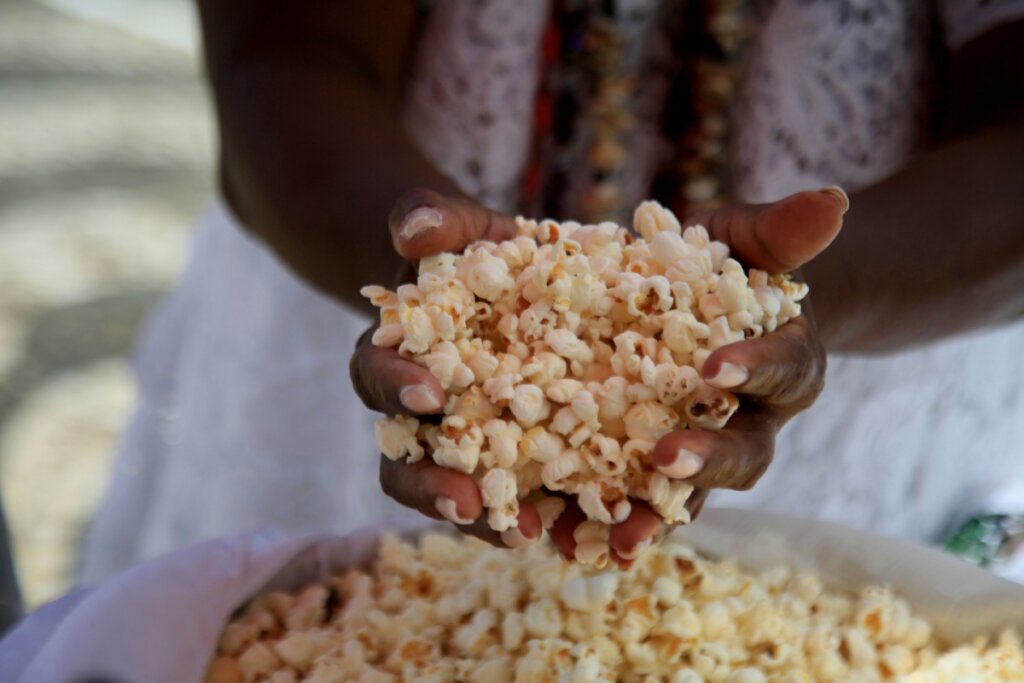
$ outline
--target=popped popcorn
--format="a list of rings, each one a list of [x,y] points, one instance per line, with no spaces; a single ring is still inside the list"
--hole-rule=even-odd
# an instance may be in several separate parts
[[[797,315],[808,287],[781,276],[744,268],[701,225],[683,229],[671,211],[650,200],[638,205],[632,222],[636,234],[611,223],[587,225],[518,219],[518,236],[499,244],[483,241],[470,245],[462,254],[441,254],[421,260],[417,280],[391,291],[375,285],[361,291],[380,311],[381,323],[371,343],[392,348],[433,373],[449,396],[440,429],[402,416],[382,419],[376,431],[385,456],[412,462],[424,458],[471,475],[481,486],[487,477],[491,490],[484,499],[490,524],[499,531],[518,525],[507,492],[498,495],[494,477],[515,486],[517,499],[527,498],[541,488],[576,497],[589,521],[607,525],[623,522],[631,510],[630,497],[646,500],[669,523],[686,523],[689,488],[656,479],[648,457],[654,442],[672,429],[722,429],[740,405],[734,393],[713,388],[701,380],[700,371],[713,349],[773,331]],[[602,556],[592,547],[584,555]],[[490,475],[498,469],[512,474]]]
[[[517,496],[517,481],[515,476],[506,469],[496,468],[487,471],[480,483],[481,495],[484,506],[489,510],[489,526],[496,531],[503,532],[514,526],[519,510],[519,504]]]
[[[321,585],[311,585],[294,595],[277,592],[254,598],[226,628],[206,674],[206,683],[314,683],[352,681],[603,683],[962,683],[968,681],[1006,683],[1024,681],[1024,651],[1014,630],[946,649],[933,637],[930,625],[887,589],[868,587],[856,595],[825,592],[820,578],[783,568],[746,572],[730,562],[706,560],[674,536],[641,557],[628,571],[604,571],[562,562],[548,544],[498,551],[478,540],[427,532],[415,544],[387,534],[379,540],[377,558],[369,569],[351,569]],[[588,520],[576,531],[580,543],[599,543],[607,539],[608,526]]]
[[[609,538],[609,525],[600,521],[590,520],[578,524],[573,535],[576,544],[575,551],[575,559],[585,565],[593,565],[599,569],[604,567],[607,563],[610,555]]]
[[[549,530],[554,524],[565,509],[566,504],[564,499],[552,496],[545,496],[533,502],[534,507],[540,517],[542,525],[545,530]]]

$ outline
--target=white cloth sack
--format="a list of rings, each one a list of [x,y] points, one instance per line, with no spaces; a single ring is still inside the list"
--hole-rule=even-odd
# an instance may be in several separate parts
[[[348,536],[313,535],[294,538],[254,534],[202,543],[139,565],[91,589],[73,593],[34,612],[0,646],[0,667],[4,680],[20,683],[65,683],[100,674],[124,683],[181,683],[202,680],[220,632],[232,613],[254,595],[269,588],[295,589],[348,567],[370,562],[381,527],[367,527]],[[853,590],[869,583],[886,583],[911,601],[917,611],[935,622],[937,635],[955,643],[979,632],[991,632],[1009,625],[1024,629],[1024,588],[938,551],[901,540],[881,537],[832,524],[740,510],[708,510],[698,523],[677,532],[710,556],[729,557],[751,567],[768,567],[783,563],[820,572],[833,587]],[[423,526],[391,527],[405,533]]]

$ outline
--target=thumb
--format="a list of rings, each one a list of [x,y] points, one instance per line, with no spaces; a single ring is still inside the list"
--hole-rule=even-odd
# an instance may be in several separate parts
[[[792,271],[814,258],[834,240],[842,227],[843,215],[849,207],[849,200],[843,190],[836,186],[821,190],[801,192],[769,204],[728,206],[692,217],[686,225],[702,224],[707,228],[712,238],[726,243],[735,256],[746,265],[775,273],[783,273]]]
[[[412,261],[446,251],[460,251],[473,242],[484,239],[495,241],[511,239],[516,235],[516,225],[513,218],[486,208],[472,200],[450,197],[425,189],[415,189],[402,196],[396,203],[389,215],[389,226],[394,247],[401,256]]]

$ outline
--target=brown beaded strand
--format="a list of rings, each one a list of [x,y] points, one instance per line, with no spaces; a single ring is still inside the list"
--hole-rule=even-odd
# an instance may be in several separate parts
[[[624,204],[631,200],[622,193],[622,174],[629,160],[629,140],[637,125],[632,110],[636,82],[624,68],[625,40],[616,23],[616,3],[590,0],[560,0],[553,5],[551,21],[545,34],[542,83],[537,96],[533,150],[524,178],[523,209],[529,215],[565,217],[571,173],[584,163],[582,191],[570,214],[584,223],[623,219]],[[663,111],[663,131],[670,154],[648,193],[673,206],[680,216],[720,205],[729,194],[730,178],[728,152],[731,104],[737,90],[742,52],[752,32],[746,0],[674,0],[665,15],[674,19],[665,23],[677,64],[672,69],[673,88]]]

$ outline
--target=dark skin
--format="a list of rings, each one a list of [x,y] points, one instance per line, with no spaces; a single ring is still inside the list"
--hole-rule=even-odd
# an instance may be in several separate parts
[[[688,480],[703,490],[691,500],[691,512],[697,514],[709,488],[750,488],[767,467],[776,431],[791,417],[812,403],[821,389],[826,357],[809,317],[802,316],[769,336],[720,348],[705,361],[704,378],[714,378],[724,361],[750,368],[749,379],[738,390],[745,395],[744,407],[731,419],[729,428],[718,432],[691,430],[675,432],[657,442],[654,460],[668,467],[681,447],[704,456],[703,469]],[[766,217],[752,232],[732,235],[736,255],[749,265],[786,273],[798,267],[823,250],[841,227],[843,205],[832,192],[805,192],[766,207],[760,214]],[[502,240],[514,235],[515,224],[506,217],[474,218],[475,205],[422,191],[405,195],[390,216],[392,238],[396,250],[410,261],[480,239]],[[423,414],[438,412],[445,393],[427,369],[401,358],[395,349],[372,347],[365,336],[352,363],[353,381],[364,402],[385,412]],[[496,544],[502,540],[487,527],[479,492],[472,478],[425,461],[411,467],[382,459],[382,483],[390,495],[435,518],[434,500],[440,495],[456,501],[460,518],[477,520],[464,529]],[[643,503],[635,500],[631,517],[612,528],[611,545],[620,556],[632,554],[637,544],[663,531],[661,519]],[[414,237],[404,236],[403,220],[415,207],[436,207],[441,217],[440,225]],[[580,516],[571,513],[560,518],[551,536],[567,556],[573,555],[572,531]],[[436,402],[432,409],[403,404],[401,390],[416,386],[428,387]],[[540,537],[539,521],[534,510],[525,504],[519,518],[528,538]],[[794,230],[793,225],[807,225],[807,229]]]
[[[770,335],[717,349],[702,370],[711,382],[726,361],[747,371],[747,379],[729,388],[743,397],[743,408],[722,432],[677,431],[658,442],[653,461],[667,473],[681,471],[676,460],[681,448],[699,455],[703,467],[685,478],[699,488],[691,511],[697,513],[709,488],[750,488],[771,462],[775,436],[788,419],[813,403],[822,387],[826,350],[870,353],[909,347],[961,332],[1016,320],[1024,313],[1024,134],[1021,97],[1024,92],[1024,60],[1019,60],[1024,21],[986,31],[952,55],[947,78],[947,105],[941,133],[929,150],[895,175],[853,195],[849,214],[835,193],[805,192],[765,206],[739,205],[697,218],[747,266],[785,273],[800,267],[813,292],[813,310]],[[415,41],[416,11],[413,2],[370,3],[311,0],[301,3],[271,3],[265,0],[200,0],[208,67],[220,123],[224,193],[235,213],[297,274],[337,300],[368,310],[357,289],[367,283],[391,284],[404,264],[443,250],[459,250],[473,240],[506,238],[513,229],[510,219],[473,203],[430,165],[403,132],[399,117],[402,88]],[[437,413],[443,397],[439,384],[425,369],[364,343],[352,361],[356,388],[369,406],[387,413]],[[497,544],[508,543],[486,527],[478,489],[469,477],[423,462],[413,467],[382,460],[381,481],[387,494],[435,519],[443,518],[435,502],[440,496],[455,501],[457,516],[476,521],[461,528]],[[664,531],[660,518],[639,504],[629,519],[612,530],[612,546],[619,558]],[[401,233],[410,210],[425,206],[436,208],[440,224],[409,238]],[[575,510],[568,511],[551,532],[560,549],[571,556]],[[519,528],[527,540],[540,537],[537,513],[524,505]],[[423,386],[411,409],[401,390]]]

